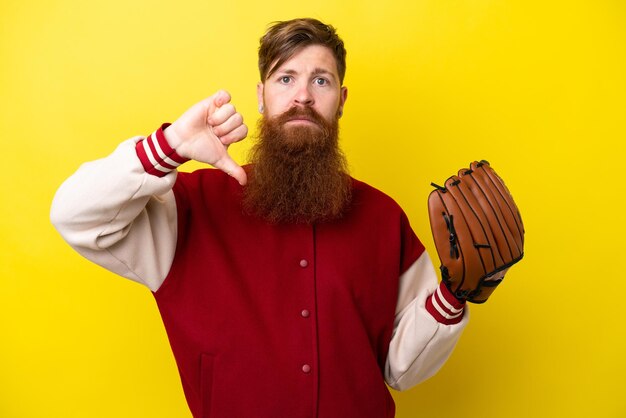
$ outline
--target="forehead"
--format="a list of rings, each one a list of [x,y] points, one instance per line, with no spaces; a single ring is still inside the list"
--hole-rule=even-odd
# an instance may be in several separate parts
[[[290,58],[284,62],[281,66],[272,70],[273,73],[282,72],[307,73],[325,72],[331,74],[338,79],[338,70],[336,60],[331,50],[327,47],[320,45],[311,45],[303,48],[297,52]]]

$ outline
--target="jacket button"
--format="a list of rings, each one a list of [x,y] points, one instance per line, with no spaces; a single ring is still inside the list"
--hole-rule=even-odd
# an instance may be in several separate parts
[[[302,268],[304,268],[308,266],[308,261],[305,259],[300,260],[300,263],[299,263]]]
[[[309,373],[311,370],[311,366],[307,364],[304,364],[302,367],[302,371],[305,373]]]
[[[301,316],[305,318],[308,318],[310,315],[310,311],[306,309],[305,309],[301,311]]]

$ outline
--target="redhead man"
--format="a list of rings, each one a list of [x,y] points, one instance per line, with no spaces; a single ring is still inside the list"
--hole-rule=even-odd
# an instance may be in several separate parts
[[[184,391],[193,417],[393,418],[396,408],[387,386],[403,391],[434,374],[448,358],[468,320],[464,302],[458,300],[438,281],[431,261],[400,207],[389,196],[349,176],[338,142],[338,122],[349,94],[343,84],[346,67],[344,45],[332,27],[313,19],[297,19],[274,24],[261,39],[259,51],[260,82],[257,87],[260,118],[258,140],[252,149],[250,165],[240,167],[227,155],[228,146],[247,137],[247,127],[224,90],[195,105],[171,125],[165,124],[147,137],[139,136],[125,141],[108,157],[82,165],[58,190],[52,206],[51,220],[68,243],[84,256],[118,274],[145,285],[154,293],[179,370]],[[190,173],[178,172],[177,167],[191,159],[214,166]]]

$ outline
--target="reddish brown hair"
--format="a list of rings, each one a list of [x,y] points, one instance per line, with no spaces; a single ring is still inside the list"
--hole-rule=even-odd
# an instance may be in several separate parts
[[[262,82],[284,63],[303,48],[312,45],[320,45],[330,48],[335,58],[340,81],[343,85],[346,68],[346,52],[343,41],[338,36],[334,27],[325,24],[315,19],[307,18],[303,18],[274,23],[260,40],[258,65]]]

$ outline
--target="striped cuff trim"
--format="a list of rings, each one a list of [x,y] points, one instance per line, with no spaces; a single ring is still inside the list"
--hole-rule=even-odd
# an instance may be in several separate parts
[[[171,124],[163,124],[159,129],[146,138],[136,143],[136,152],[146,173],[160,177],[164,176],[182,164],[189,160],[178,155],[174,149],[170,147],[166,140],[163,130]]]
[[[459,323],[462,320],[464,311],[465,303],[458,300],[447,288],[442,281],[436,290],[426,301],[426,310],[439,322],[446,325],[451,325]]]

